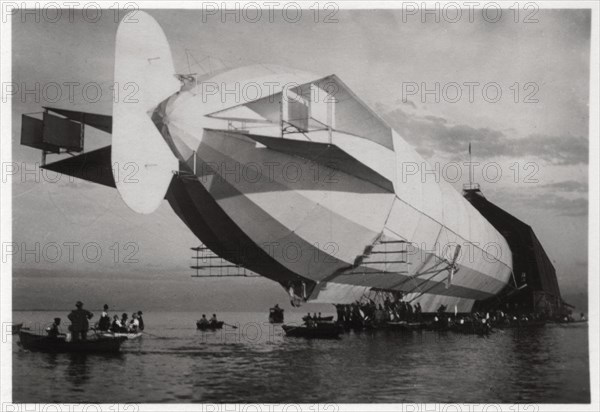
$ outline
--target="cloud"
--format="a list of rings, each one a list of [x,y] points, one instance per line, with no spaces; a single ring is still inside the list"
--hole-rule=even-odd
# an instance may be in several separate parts
[[[584,217],[588,215],[589,202],[587,198],[581,197],[570,198],[552,193],[547,192],[543,193],[539,193],[534,191],[510,191],[506,189],[498,189],[494,192],[496,198],[510,199],[510,202],[515,205],[508,210],[531,209],[542,210],[551,215],[569,217]]]
[[[529,156],[541,159],[555,165],[564,165],[587,164],[588,160],[588,139],[584,137],[563,135],[557,136],[538,134],[534,134],[521,138],[510,138],[503,131],[486,128],[477,128],[464,124],[453,125],[447,120],[441,117],[429,115],[422,116],[409,114],[399,107],[382,115],[384,119],[423,155],[435,153],[449,155],[454,160],[459,160],[464,157],[471,142],[474,152],[479,159],[485,159],[504,156],[521,157]]]
[[[577,198],[568,198],[550,193],[545,193],[534,198],[537,203],[538,201],[538,207],[542,207],[545,209],[553,210],[557,215],[571,217],[576,217],[587,216],[588,212],[588,199],[579,197]]]
[[[516,140],[515,150],[514,154],[537,155],[543,159],[557,165],[571,165],[585,163],[587,164],[589,156],[588,151],[588,139],[578,136],[551,136],[550,135],[531,135],[523,139]]]
[[[540,188],[553,190],[558,192],[569,193],[577,192],[580,193],[588,193],[588,185],[587,181],[585,182],[570,180],[565,181],[555,182],[552,183],[541,185]]]

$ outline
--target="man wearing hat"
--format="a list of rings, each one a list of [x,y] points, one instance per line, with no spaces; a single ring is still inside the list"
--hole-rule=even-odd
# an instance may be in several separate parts
[[[87,332],[89,328],[89,324],[88,320],[92,318],[93,314],[88,311],[83,309],[83,304],[80,300],[76,304],[77,309],[72,311],[68,316],[69,320],[71,321],[71,325],[70,329],[72,333],[72,340],[75,341],[79,340],[81,337],[81,340],[86,340],[87,336]]]

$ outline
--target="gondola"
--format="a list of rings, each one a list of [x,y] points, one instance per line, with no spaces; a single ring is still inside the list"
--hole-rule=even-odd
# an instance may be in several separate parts
[[[198,320],[196,324],[198,330],[213,330],[222,329],[224,324],[224,322],[222,321],[203,323],[199,321]]]
[[[122,337],[113,337],[93,336],[84,341],[67,341],[66,336],[50,337],[46,335],[41,335],[21,329],[19,332],[20,346],[27,350],[40,352],[61,353],[73,352],[78,353],[118,353],[121,345],[128,338]]]
[[[316,323],[312,326],[299,326],[283,325],[282,327],[288,337],[299,337],[313,339],[338,339],[342,331],[338,325],[333,323]]]

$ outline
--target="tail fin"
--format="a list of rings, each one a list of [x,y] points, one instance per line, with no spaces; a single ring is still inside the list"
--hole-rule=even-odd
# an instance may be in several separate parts
[[[150,114],[160,102],[180,90],[180,83],[175,77],[175,71],[169,46],[165,35],[158,23],[148,13],[137,11],[128,14],[121,22],[117,31],[114,76],[115,87],[120,91],[113,106],[112,147],[112,160],[116,186],[124,202],[134,211],[145,214],[151,213],[158,208],[167,191],[173,175],[173,170],[178,170],[178,161],[151,119]]]

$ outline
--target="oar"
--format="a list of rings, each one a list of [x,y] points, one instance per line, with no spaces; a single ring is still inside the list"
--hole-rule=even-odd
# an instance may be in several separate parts
[[[232,327],[233,329],[237,329],[238,327],[234,325],[229,324],[224,322],[224,325]]]

